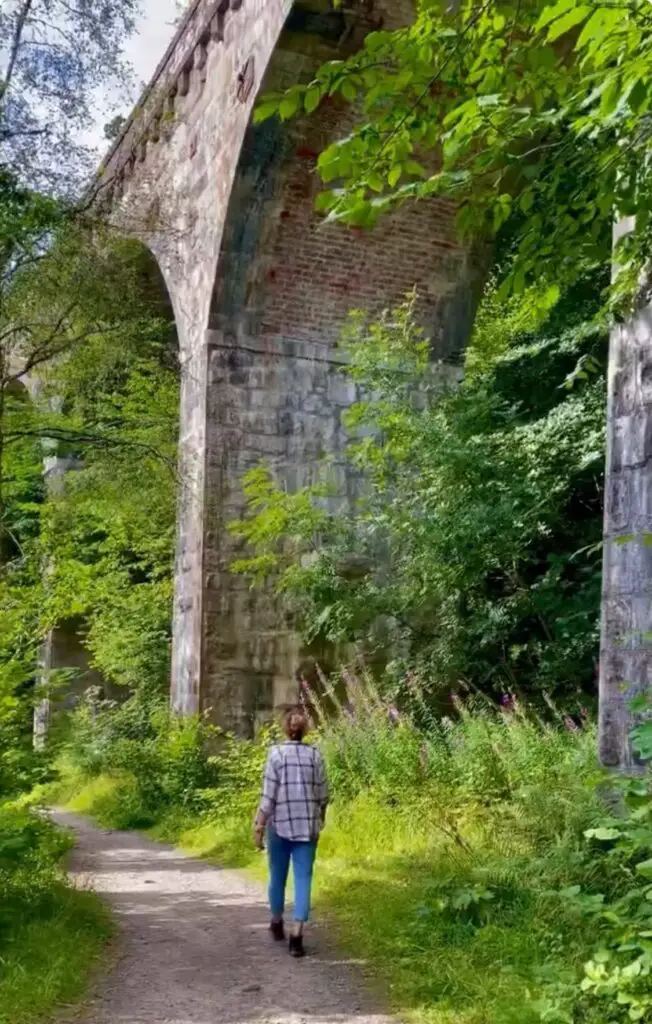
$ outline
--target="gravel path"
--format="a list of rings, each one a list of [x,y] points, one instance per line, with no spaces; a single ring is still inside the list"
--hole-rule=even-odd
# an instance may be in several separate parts
[[[185,856],[178,851],[131,833],[106,832],[77,817],[57,811],[54,818],[77,833],[77,845],[70,867],[77,884],[95,889],[107,899],[116,916],[120,931],[119,960],[81,1015],[82,1024],[295,1024],[390,1024],[362,983],[360,967],[332,955],[317,932],[307,937],[307,948],[314,944],[316,953],[302,961],[291,960],[284,945],[275,944],[268,933],[267,911],[260,888],[234,873]]]

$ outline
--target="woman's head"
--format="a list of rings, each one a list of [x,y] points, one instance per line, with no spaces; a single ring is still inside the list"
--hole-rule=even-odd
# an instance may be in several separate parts
[[[289,708],[285,711],[283,719],[283,727],[286,734],[289,739],[295,741],[301,741],[308,730],[308,719],[305,711],[301,706],[297,705]]]

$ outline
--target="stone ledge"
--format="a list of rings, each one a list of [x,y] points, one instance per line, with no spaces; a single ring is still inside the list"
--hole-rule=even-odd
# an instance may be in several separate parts
[[[209,46],[224,41],[225,19],[229,11],[236,12],[242,5],[243,0],[195,0],[183,20],[151,80],[100,167],[93,189],[95,197],[104,185],[109,193],[107,201],[111,200],[111,190],[116,183],[121,188],[132,172],[137,162],[144,162],[148,142],[158,142],[165,129],[165,121],[174,119],[178,98],[188,95],[193,70],[202,74],[207,62]]]

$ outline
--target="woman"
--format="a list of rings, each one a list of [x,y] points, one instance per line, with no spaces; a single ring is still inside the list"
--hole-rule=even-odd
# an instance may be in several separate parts
[[[270,931],[276,940],[283,941],[285,937],[283,918],[289,865],[292,859],[295,892],[294,925],[289,940],[289,953],[296,958],[304,956],[303,927],[309,916],[313,867],[319,836],[324,825],[328,799],[327,781],[322,757],[317,749],[302,742],[309,727],[306,712],[297,705],[284,714],[284,730],[288,740],[270,749],[264,775],[262,799],[254,822],[254,838],[258,848],[262,849],[265,830],[267,835],[270,877],[269,898],[271,917]]]

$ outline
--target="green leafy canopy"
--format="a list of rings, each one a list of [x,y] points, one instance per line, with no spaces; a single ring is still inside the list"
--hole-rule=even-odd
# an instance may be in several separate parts
[[[323,65],[310,83],[264,99],[256,112],[259,120],[277,114],[283,119],[314,110],[325,97],[338,96],[357,105],[360,115],[356,129],[327,147],[319,158],[319,172],[328,190],[319,197],[320,208],[343,222],[372,225],[383,212],[404,201],[446,195],[458,204],[461,230],[475,236],[495,236],[509,220],[514,233],[516,256],[505,286],[520,292],[530,282],[572,282],[607,259],[610,250],[612,217],[634,217],[634,229],[620,245],[619,264],[631,272],[620,276],[616,298],[630,293],[650,250],[651,175],[647,155],[652,104],[652,7],[647,0],[556,0],[504,0],[481,3],[463,0],[454,16],[430,0],[421,0],[415,22],[404,30],[371,32],[359,54]]]
[[[548,296],[515,300],[506,314],[491,287],[483,304],[469,358],[475,368],[460,389],[443,383],[441,366],[430,361],[427,344],[415,324],[412,299],[375,322],[354,314],[343,340],[349,377],[355,381],[362,399],[347,413],[349,466],[363,483],[355,501],[344,502],[336,474],[326,462],[316,485],[289,494],[263,466],[249,473],[244,483],[249,512],[231,528],[251,546],[251,556],[234,562],[233,571],[246,573],[256,586],[273,579],[309,641],[355,645],[383,671],[388,685],[402,686],[415,670],[433,694],[445,695],[462,683],[492,695],[520,690],[536,702],[547,692],[567,707],[592,690],[598,621],[604,416],[603,333],[581,323],[559,329],[569,313],[566,304],[551,314]],[[564,383],[581,360],[597,367],[569,388]],[[567,302],[580,308],[577,292]]]

